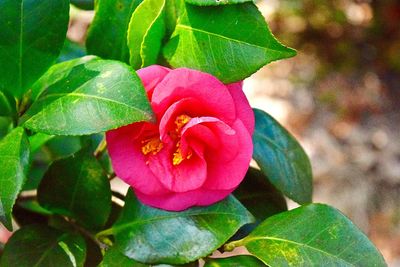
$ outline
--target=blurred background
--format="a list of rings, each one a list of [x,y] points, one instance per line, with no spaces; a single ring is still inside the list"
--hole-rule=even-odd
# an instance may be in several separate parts
[[[349,0],[261,0],[256,2],[276,36],[285,44],[298,50],[298,57],[273,63],[265,67],[245,81],[245,91],[249,98],[252,106],[265,110],[272,115],[296,136],[310,156],[314,174],[314,202],[328,203],[339,209],[349,217],[368,235],[381,251],[390,266],[400,266],[400,0],[365,1]],[[73,8],[71,12],[71,21],[68,35],[69,39],[83,45],[87,28],[93,17],[93,11],[83,11]],[[80,57],[78,46],[69,44],[64,48]],[[290,207],[295,207],[295,203],[290,203]]]
[[[257,2],[260,10],[268,21],[273,32],[283,43],[298,50],[298,56],[292,59],[280,61],[267,66],[246,81],[245,88],[253,106],[267,111],[282,123],[299,139],[311,158],[314,175],[314,202],[329,203],[342,211],[349,217],[368,235],[381,251],[390,266],[400,266],[400,0],[363,1],[348,0],[267,0]]]

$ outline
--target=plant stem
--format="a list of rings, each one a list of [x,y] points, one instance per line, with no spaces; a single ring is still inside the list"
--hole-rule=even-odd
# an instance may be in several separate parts
[[[102,156],[104,152],[107,147],[106,139],[104,137],[94,152],[94,156],[98,159]]]
[[[113,233],[113,229],[111,228],[107,229],[106,229],[96,234],[95,237],[96,239],[100,239],[106,236],[112,235]]]
[[[108,175],[109,182],[110,181],[117,177],[115,173],[114,172]]]
[[[108,244],[105,244],[99,241],[92,233],[81,227],[71,220],[69,218],[65,218],[70,225],[76,230],[84,236],[85,236],[90,239],[94,242],[100,247],[102,247]]]
[[[236,248],[242,246],[243,246],[248,242],[244,241],[246,240],[245,238],[240,240],[229,242],[231,243],[228,243],[223,246],[223,250],[226,252],[230,252],[232,251]]]

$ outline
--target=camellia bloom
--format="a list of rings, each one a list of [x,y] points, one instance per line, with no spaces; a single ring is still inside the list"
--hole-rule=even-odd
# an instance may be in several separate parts
[[[148,205],[166,210],[179,211],[192,206],[206,206],[221,200],[233,191],[243,179],[249,166],[253,150],[251,135],[254,129],[254,114],[242,90],[241,83],[225,85],[212,75],[194,70],[183,68],[172,70],[159,66],[152,66],[139,70],[138,74],[144,85],[158,123],[139,122],[119,128],[106,133],[109,153],[116,175],[132,186],[138,199]]]

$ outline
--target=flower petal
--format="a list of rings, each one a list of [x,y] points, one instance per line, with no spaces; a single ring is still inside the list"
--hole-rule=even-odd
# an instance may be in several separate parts
[[[255,125],[255,119],[253,111],[242,89],[242,82],[236,82],[238,83],[234,83],[226,85],[235,103],[236,111],[237,118],[241,120],[247,129],[251,136],[252,132],[253,133]]]
[[[177,165],[172,165],[173,158],[173,154],[176,148],[172,146],[172,141],[165,145],[164,149],[150,159],[148,166],[154,174],[164,186],[173,192],[185,192],[200,188],[204,183],[207,177],[207,164],[203,156],[201,147],[193,147],[192,155],[189,159],[185,159]]]
[[[141,79],[144,86],[148,95],[149,99],[151,99],[153,92],[154,88],[158,85],[171,70],[171,69],[162,66],[156,65],[151,65],[153,66],[146,67],[138,70],[137,73],[140,78]]]
[[[168,191],[159,181],[146,164],[147,159],[146,158],[141,151],[141,145],[140,141],[134,138],[136,133],[142,131],[143,123],[137,123],[106,132],[106,138],[108,147],[108,151],[110,156],[113,168],[117,176],[133,187],[140,188],[143,193],[150,194],[158,194],[168,192]]]
[[[237,155],[228,162],[224,162],[222,165],[221,162],[217,160],[207,160],[208,167],[207,180],[203,186],[203,188],[214,190],[227,190],[236,188],[240,183],[243,179],[249,167],[249,164],[252,157],[253,150],[253,146],[251,137],[243,123],[239,120],[237,120],[232,127],[236,133],[235,137],[238,142],[239,149]],[[221,151],[224,153],[224,149],[222,147]],[[221,157],[217,155],[216,158]]]
[[[209,74],[185,68],[182,68],[173,70],[166,75],[162,81],[154,90],[151,104],[156,114],[162,114],[175,102],[188,97],[197,99],[200,104],[201,102],[202,116],[209,116],[216,117],[230,124],[236,119],[236,113],[233,99],[227,87],[216,78]]]
[[[207,206],[215,203],[222,200],[228,196],[233,190],[217,190],[219,191],[209,190],[200,189],[198,190],[190,191],[182,193],[173,193],[162,195],[156,195],[158,196],[144,194],[137,190],[134,190],[136,195],[140,201],[147,205],[158,208],[171,211],[180,211],[184,210],[193,206]]]

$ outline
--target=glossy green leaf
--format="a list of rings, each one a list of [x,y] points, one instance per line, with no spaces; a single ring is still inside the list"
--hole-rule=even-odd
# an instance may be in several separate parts
[[[282,195],[267,179],[262,173],[262,172],[251,167],[248,171],[244,180],[234,192],[234,195],[258,220],[262,221],[268,217],[287,210],[287,206],[285,198]]]
[[[248,2],[253,2],[253,0],[186,0],[184,1],[190,4],[202,6],[214,6],[221,5],[234,4],[238,4]]]
[[[194,261],[211,253],[223,244],[243,225],[253,221],[251,214],[232,196],[216,204],[206,207],[196,207],[180,212],[169,212],[149,207],[142,204],[137,200],[131,190],[130,190],[126,198],[125,205],[120,218],[114,225],[112,229],[116,241],[115,244],[125,255],[140,262],[150,263],[183,264]]]
[[[240,255],[242,256],[237,256],[226,258],[211,258],[207,259],[205,264],[204,267],[258,267],[265,266],[265,264],[256,258],[252,256],[244,255]]]
[[[99,229],[105,224],[109,216],[111,209],[111,191],[110,184],[107,177],[104,173],[101,166],[94,157],[90,155],[87,151],[84,150],[71,157],[54,162],[49,168],[39,186],[38,191],[38,199],[41,206],[52,212],[74,218],[87,227],[93,229]]]
[[[94,8],[94,0],[70,0],[73,5],[81,9],[86,10],[93,10]]]
[[[18,195],[20,192],[25,182],[28,169],[30,153],[28,140],[24,131],[22,128],[16,128],[0,141],[0,219],[1,223],[10,230],[12,230],[11,217],[11,212]]]
[[[104,256],[103,260],[99,266],[100,267],[118,267],[122,266],[127,267],[149,267],[149,265],[140,263],[134,260],[129,258],[123,254],[114,246],[107,250]]]
[[[254,152],[253,156],[263,172],[271,182],[278,189],[291,199],[301,204],[308,203],[312,201],[312,173],[311,164],[308,157],[301,146],[290,133],[279,124],[276,120],[266,113],[258,109],[254,109],[256,125],[253,136]]]
[[[0,74],[0,91],[7,91],[17,97],[21,97],[24,92],[50,67],[57,58],[63,45],[68,25],[69,17],[69,0],[43,0],[39,1],[19,0],[2,0],[0,3],[0,32],[0,66],[2,66]]]
[[[20,206],[25,209],[30,211],[36,213],[43,215],[52,215],[53,213],[47,210],[41,206],[40,205],[37,201],[37,200],[34,199],[32,200],[21,201],[17,204]]]
[[[65,79],[70,75],[74,67],[93,61],[97,60],[97,58],[93,56],[87,56],[75,59],[60,63],[52,66],[32,87],[32,97],[33,101],[37,100],[37,99],[41,93],[52,85]]]
[[[128,65],[115,61],[95,58],[81,64],[77,64],[81,59],[59,64],[50,69],[37,84],[43,85],[42,89],[34,88],[36,92],[42,92],[38,98],[24,116],[24,126],[34,131],[54,135],[86,135],[105,131],[123,126],[135,122],[152,120],[152,111],[143,86],[137,74]]]
[[[16,113],[16,102],[14,97],[9,94],[10,93],[0,91],[0,116],[14,116]]]
[[[128,33],[128,45],[130,53],[130,63],[133,68],[138,69],[157,63],[158,56],[161,48],[161,43],[165,33],[165,0],[144,0],[136,9],[133,13],[129,24]]]
[[[243,242],[250,253],[257,257],[269,266],[375,266],[386,266],[383,257],[368,239],[350,220],[335,209],[326,205],[318,204],[310,204],[269,218],[256,228]]]
[[[140,263],[134,260],[129,258],[120,252],[117,248],[113,246],[108,250],[106,252],[104,256],[103,260],[99,266],[100,267],[179,267],[177,266],[184,267],[198,267],[198,262],[194,263],[182,265],[173,265],[165,264],[155,265],[151,265]]]
[[[95,17],[89,29],[86,44],[88,54],[91,54],[101,56],[102,58],[119,60],[129,63],[129,52],[127,44],[127,32],[129,23],[133,12],[142,1],[143,0],[98,0],[95,7]]]
[[[210,7],[201,7],[188,4],[184,5],[183,10],[176,26],[175,31],[163,50],[166,60],[174,67],[186,67],[211,73],[225,83],[240,81],[249,76],[265,65],[273,61],[294,56],[297,52],[280,44],[271,33],[264,18],[253,3]]]
[[[77,43],[73,42],[68,39],[66,39],[63,47],[60,54],[58,60],[57,58],[57,62],[62,62],[67,61],[78,58],[83,57],[86,55],[86,52],[84,47]]]
[[[48,266],[79,267],[83,265],[85,259],[86,249],[84,239],[77,234],[67,233],[44,226],[38,225],[31,225],[22,228],[15,233],[13,235],[5,247],[3,257],[2,255],[0,266],[3,267],[26,267],[39,266],[43,267]]]

